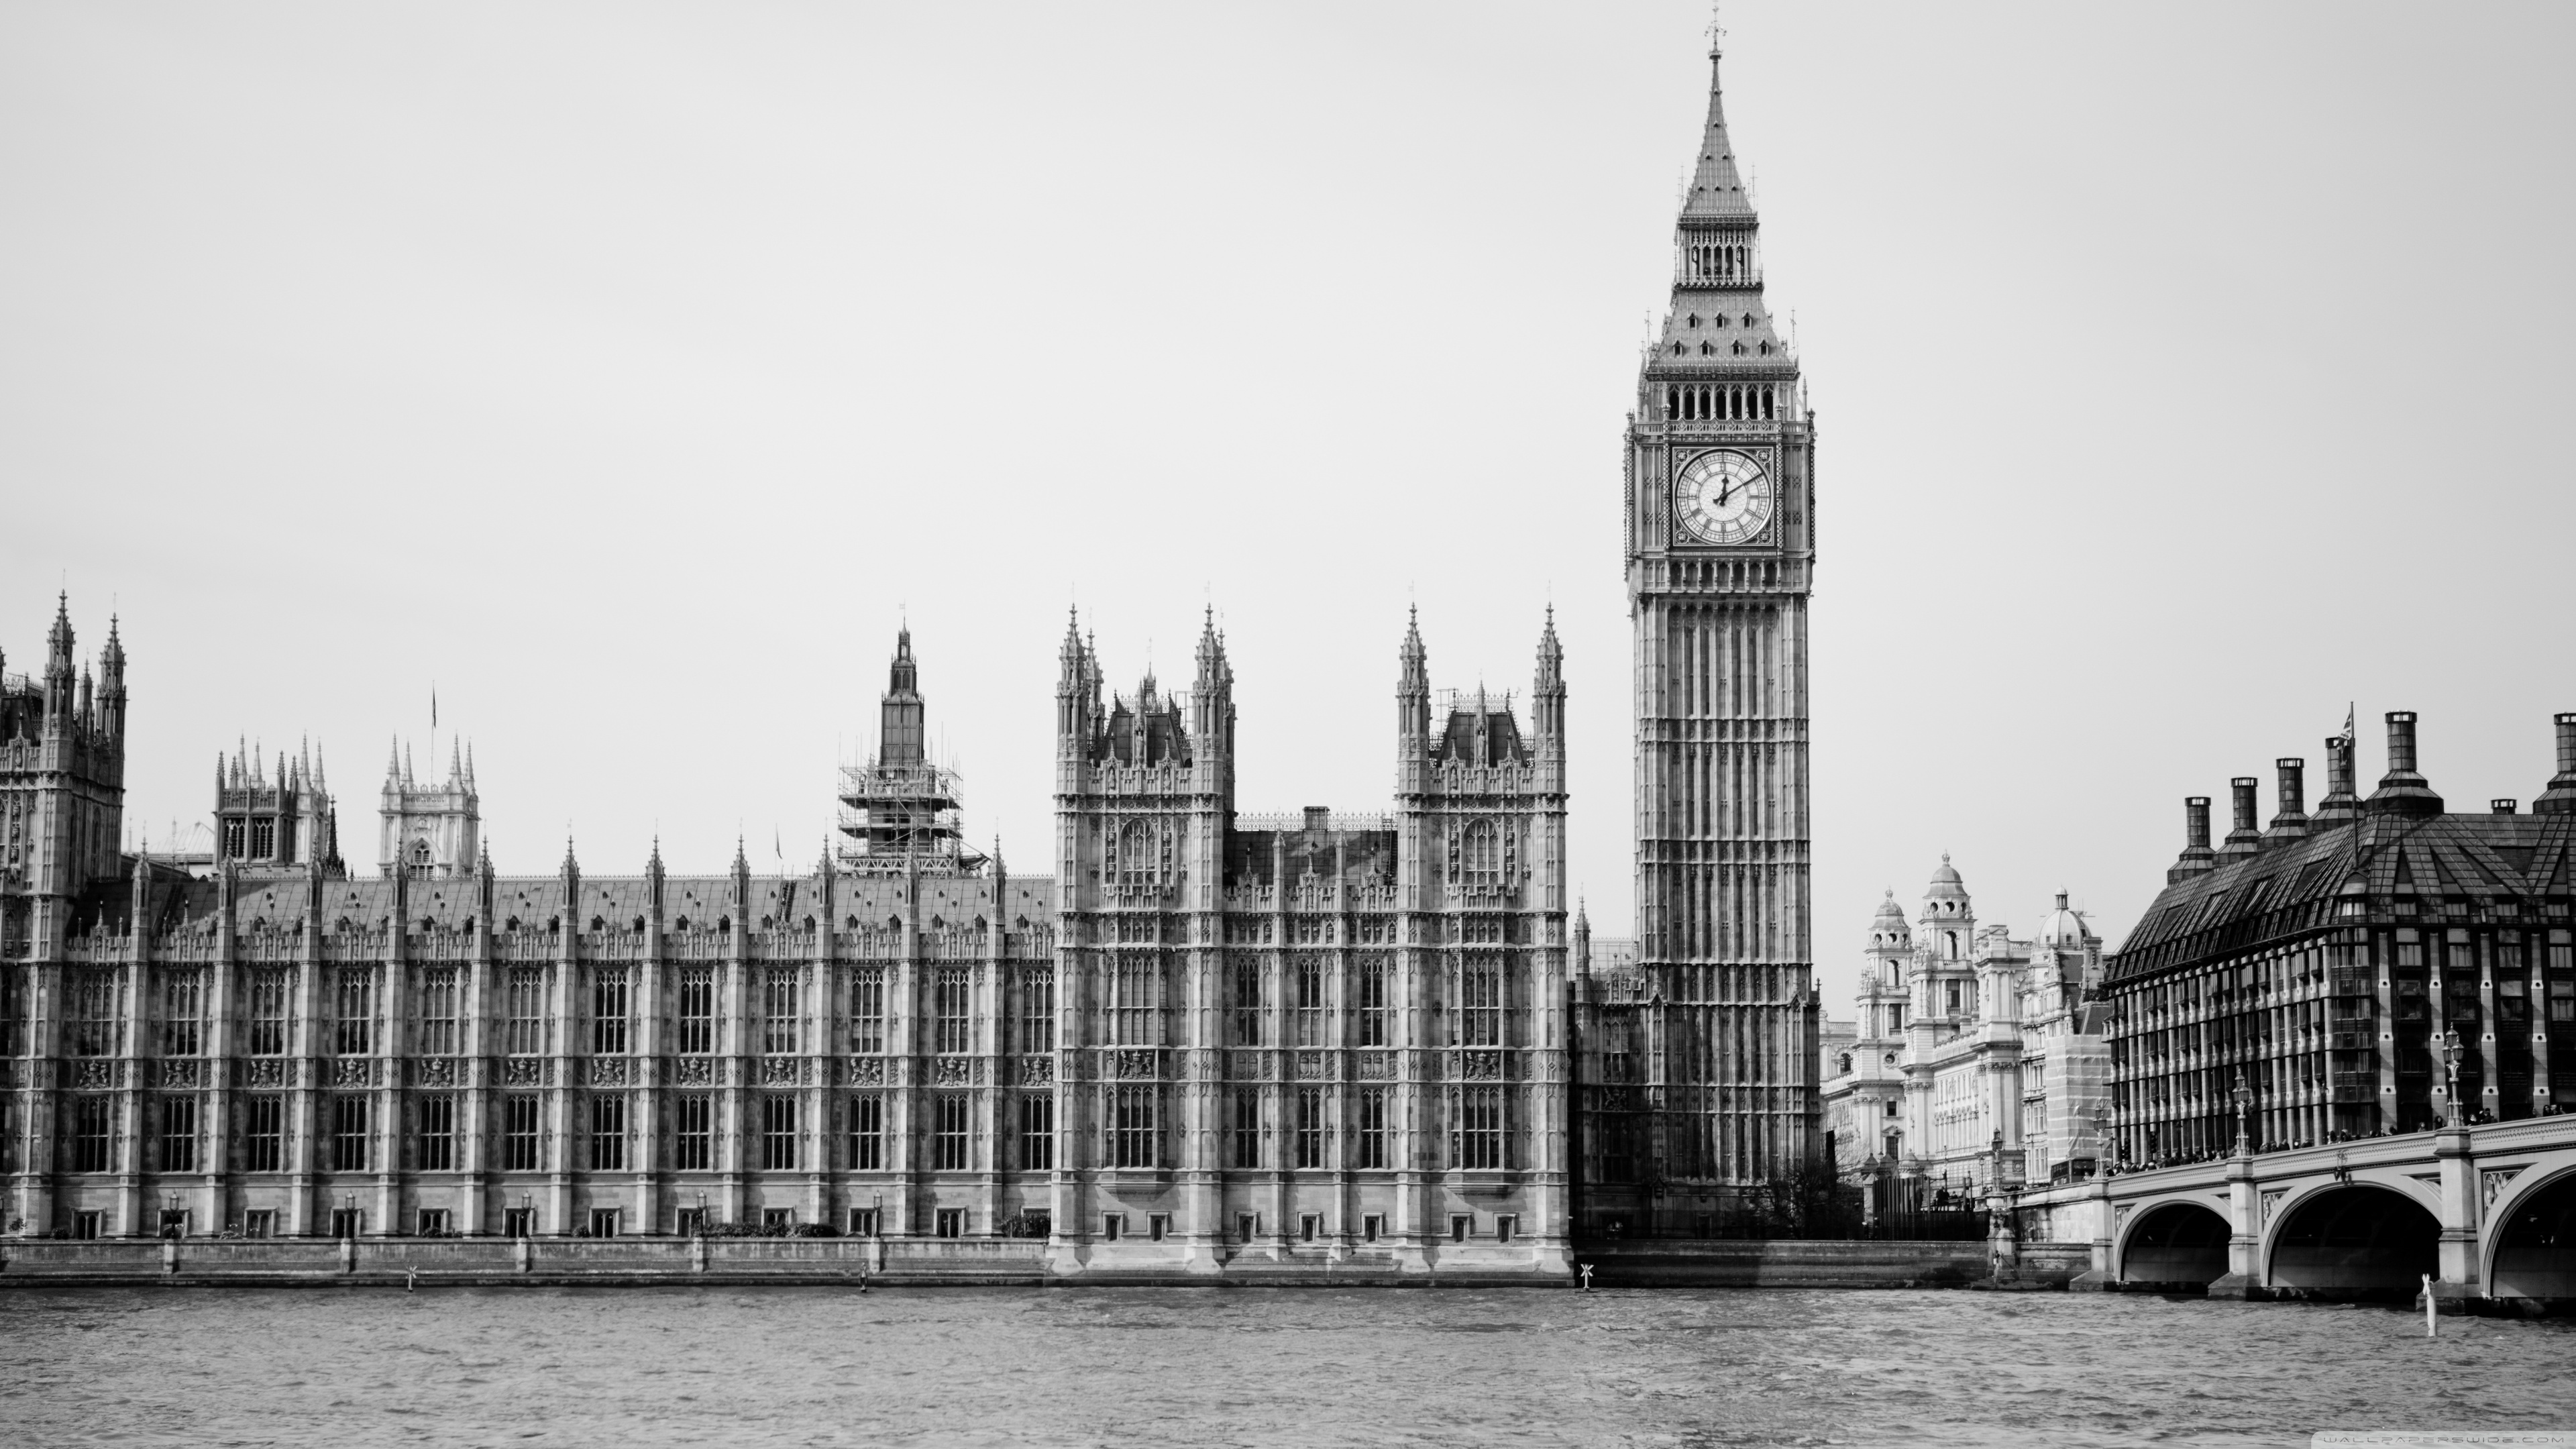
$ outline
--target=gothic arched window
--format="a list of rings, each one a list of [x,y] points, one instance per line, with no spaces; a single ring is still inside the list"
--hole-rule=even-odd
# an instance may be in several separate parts
[[[1491,885],[1499,883],[1501,874],[1501,850],[1498,830],[1491,821],[1477,821],[1467,826],[1461,842],[1461,868],[1463,881],[1471,885]]]
[[[1119,832],[1115,865],[1118,883],[1130,886],[1144,886],[1152,884],[1158,879],[1159,843],[1158,835],[1151,823],[1141,820],[1126,822]]]
[[[418,840],[413,843],[410,853],[408,865],[410,873],[416,876],[425,876],[430,873],[432,866],[432,854],[430,844],[425,840]]]

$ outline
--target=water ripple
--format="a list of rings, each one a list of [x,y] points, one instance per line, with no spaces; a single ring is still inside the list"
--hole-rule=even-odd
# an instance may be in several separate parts
[[[320,1445],[577,1443],[770,1445],[1541,1446],[2299,1444],[2319,1428],[2564,1428],[2576,1420],[2571,1323],[2454,1319],[2430,1342],[2411,1312],[2118,1297],[1931,1292],[1650,1292],[1298,1290],[746,1290],[674,1289],[24,1290],[0,1300],[0,1341],[13,1371],[0,1384],[0,1419],[14,1443]]]

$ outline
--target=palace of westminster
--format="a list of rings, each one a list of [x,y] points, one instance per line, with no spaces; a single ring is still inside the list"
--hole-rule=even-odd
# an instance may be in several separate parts
[[[2428,1121],[2446,1089],[2428,1073],[2428,1042],[2468,1026],[2472,1085],[2499,1116],[2576,1107],[2568,879],[2576,854],[2576,714],[2560,717],[2559,777],[2528,815],[2449,816],[2413,771],[2411,714],[2378,794],[2357,799],[2344,735],[2329,800],[2309,817],[2285,760],[2280,817],[2257,830],[2251,780],[2238,781],[2237,832],[2213,853],[2197,796],[2193,844],[2125,951],[2112,955],[2064,898],[2030,941],[1978,923],[1946,858],[1913,925],[1891,896],[1868,931],[1856,1025],[1825,1022],[1813,976],[1807,721],[1816,438],[1798,367],[1764,303],[1757,221],[1728,139],[1712,56],[1707,116],[1676,227],[1670,300],[1627,417],[1620,519],[1633,636],[1635,939],[1596,942],[1568,899],[1566,682],[1552,618],[1540,629],[1528,694],[1434,693],[1421,635],[1408,623],[1395,658],[1395,796],[1382,813],[1238,813],[1233,665],[1211,617],[1186,691],[1109,691],[1091,639],[1068,624],[1056,684],[1055,832],[1045,874],[1018,874],[963,841],[955,776],[930,762],[910,634],[897,640],[874,758],[841,772],[838,839],[806,869],[710,876],[590,873],[570,848],[547,875],[500,876],[482,851],[471,753],[419,775],[398,746],[379,787],[373,874],[354,872],[320,756],[220,761],[206,851],[123,850],[127,661],[117,625],[83,668],[66,601],[36,671],[0,679],[0,1227],[15,1235],[664,1235],[745,1229],[1044,1243],[1057,1269],[1225,1274],[1236,1264],[1379,1262],[1407,1272],[1564,1276],[1581,1239],[1708,1234],[1815,1165],[1993,1186],[2216,1141],[2250,1072],[2267,1129],[2287,1139]]]

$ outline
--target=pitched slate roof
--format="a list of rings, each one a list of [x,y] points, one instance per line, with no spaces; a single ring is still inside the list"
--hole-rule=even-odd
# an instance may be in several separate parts
[[[2205,959],[2297,937],[2341,921],[2339,902],[2359,897],[2368,917],[2437,924],[2445,919],[2439,901],[2464,898],[2481,915],[2506,899],[2527,910],[2546,897],[2566,897],[2576,870],[2576,815],[2446,814],[2426,817],[2374,815],[2225,864],[2166,887],[2105,966],[2106,983],[2138,979]],[[2397,908],[2408,899],[2432,903],[2411,914]]]

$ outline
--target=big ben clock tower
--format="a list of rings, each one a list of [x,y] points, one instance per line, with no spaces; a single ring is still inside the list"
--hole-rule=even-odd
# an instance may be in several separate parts
[[[1713,45],[1708,106],[1693,177],[1677,223],[1670,307],[1643,369],[1626,436],[1625,563],[1634,642],[1636,914],[1641,998],[1632,1012],[1631,1078],[1647,1090],[1617,1094],[1628,1120],[1604,1127],[1649,1189],[1637,1211],[1722,1215],[1744,1187],[1786,1177],[1821,1149],[1810,923],[1808,605],[1814,559],[1814,417],[1805,409],[1799,369],[1764,300],[1758,222],[1726,130]]]

